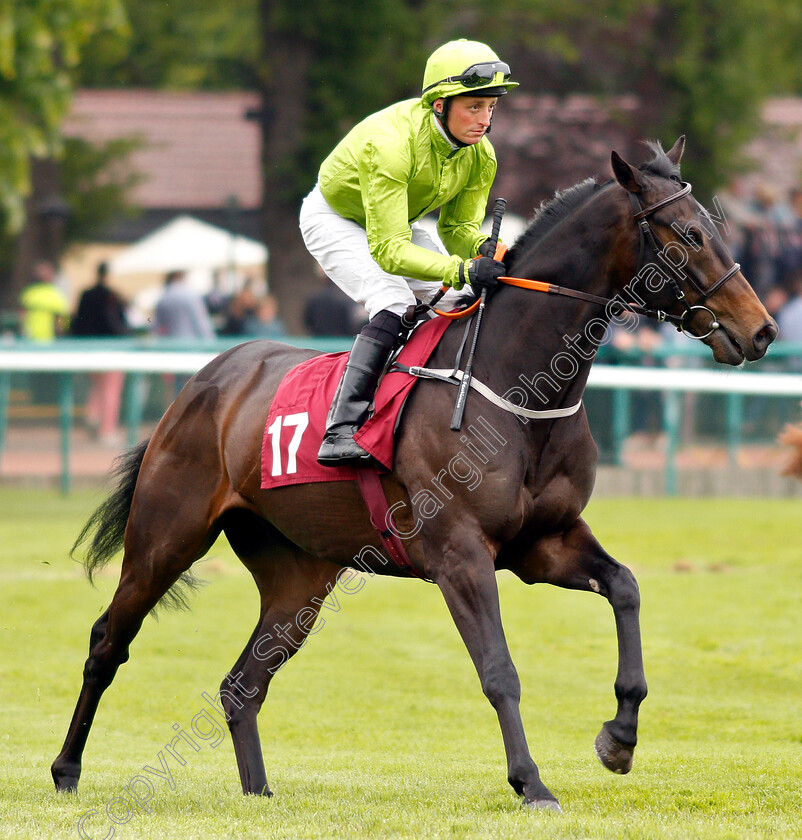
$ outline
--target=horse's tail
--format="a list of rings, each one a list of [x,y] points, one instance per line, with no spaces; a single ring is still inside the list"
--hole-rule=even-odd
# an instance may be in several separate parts
[[[70,557],[75,559],[75,552],[82,544],[87,543],[85,556],[82,561],[88,577],[91,582],[96,571],[103,568],[123,545],[125,532],[131,508],[132,498],[149,440],[145,441],[117,456],[109,476],[117,481],[116,488],[111,494],[94,512],[84,526],[78,537],[70,550]]]
[[[96,572],[104,567],[123,545],[134,493],[144,456],[150,441],[146,440],[117,456],[109,476],[117,481],[116,489],[92,514],[70,550],[70,557],[75,559],[75,551],[86,542],[85,556],[81,560],[91,583]],[[176,582],[162,597],[152,613],[159,607],[178,609],[189,609],[188,592],[200,589],[204,583],[189,570],[182,574]]]

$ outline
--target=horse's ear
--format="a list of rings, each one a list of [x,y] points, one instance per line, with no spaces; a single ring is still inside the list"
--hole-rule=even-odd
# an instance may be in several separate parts
[[[612,151],[611,156],[611,162],[614,175],[620,185],[630,192],[635,193],[641,193],[643,190],[643,185],[641,173],[621,158],[617,152]]]
[[[666,152],[666,155],[673,164],[679,165],[685,148],[685,135],[681,135],[670,150]]]

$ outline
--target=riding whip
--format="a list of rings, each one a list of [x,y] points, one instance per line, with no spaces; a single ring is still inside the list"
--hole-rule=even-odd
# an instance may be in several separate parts
[[[484,310],[486,305],[487,287],[481,290],[479,307],[476,316],[476,322],[471,346],[458,392],[450,426],[451,430],[460,431],[464,413],[466,400],[470,385],[474,357]],[[492,225],[491,234],[488,241],[493,245],[493,251],[495,252],[499,236],[501,223],[506,205],[506,199],[499,198],[495,201],[492,216]]]

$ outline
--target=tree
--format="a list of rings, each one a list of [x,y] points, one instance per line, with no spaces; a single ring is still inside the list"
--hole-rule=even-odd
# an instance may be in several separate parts
[[[265,107],[262,113],[265,198],[265,238],[270,254],[270,288],[277,298],[284,321],[293,330],[300,329],[303,306],[316,265],[302,243],[298,227],[298,212],[301,198],[313,187],[320,163],[343,134],[360,119],[397,98],[419,95],[424,59],[428,45],[420,36],[421,3],[408,0],[387,0],[378,4],[370,0],[354,0],[347,4],[326,0],[260,0],[262,55],[258,73]]]
[[[768,0],[670,0],[661,5],[654,14],[651,43],[655,51],[659,104],[652,98],[647,104],[651,127],[670,140],[682,133],[689,136],[689,154],[683,173],[694,185],[695,195],[705,202],[726,182],[734,170],[744,167],[743,147],[760,129],[760,109],[766,97],[788,89],[793,80],[784,62],[795,52],[795,60],[791,66],[798,66],[800,57],[800,18],[798,5]]]
[[[57,155],[61,149],[60,124],[68,109],[72,92],[71,73],[79,62],[82,49],[94,32],[105,29],[125,31],[126,21],[121,0],[24,0],[18,3],[13,0],[3,0],[0,4],[0,243],[3,257],[0,272],[7,274],[10,269],[10,255],[14,249],[12,237],[22,229],[26,216],[25,205],[32,183],[32,160]],[[12,305],[25,275],[17,270],[0,288],[0,304]],[[37,172],[45,172],[49,167],[37,167]]]
[[[554,4],[545,0],[504,0],[489,22],[488,38],[498,39],[528,90],[554,93],[585,92],[603,96],[634,93],[639,99],[635,128],[642,138],[655,137],[670,145],[681,134],[688,135],[688,152],[683,163],[683,174],[694,183],[694,195],[705,201],[743,164],[742,147],[760,130],[760,109],[765,97],[802,90],[802,8],[798,3],[776,0],[599,0],[591,15],[582,0]]]
[[[78,86],[99,88],[118,87],[137,87],[163,89],[234,89],[255,87],[255,71],[260,43],[257,22],[257,0],[239,0],[235,5],[215,0],[124,0],[130,27],[129,31],[107,30],[96,32],[77,70],[76,79]]]
[[[64,140],[64,153],[59,163],[61,190],[69,212],[66,225],[65,238],[67,242],[87,240],[108,225],[110,219],[134,217],[139,210],[129,202],[128,197],[131,191],[146,178],[145,174],[132,170],[130,156],[144,145],[140,138],[117,138],[101,143],[92,143],[80,137],[69,137]]]
[[[25,0],[19,3],[4,0],[0,17],[0,229],[6,232],[18,232],[24,220],[24,199],[30,189],[30,159],[56,153],[60,147],[59,126],[69,106],[72,89],[71,72],[79,62],[82,48],[93,33],[103,29],[125,31],[126,21],[121,0]]]

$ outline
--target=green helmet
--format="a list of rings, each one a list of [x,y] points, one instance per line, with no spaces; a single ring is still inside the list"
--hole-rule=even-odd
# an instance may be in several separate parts
[[[483,43],[459,39],[445,44],[437,49],[428,59],[424,73],[422,89],[422,100],[425,105],[431,104],[435,99],[453,97],[461,94],[502,95],[519,84],[510,80],[510,67],[501,61],[492,49]]]

